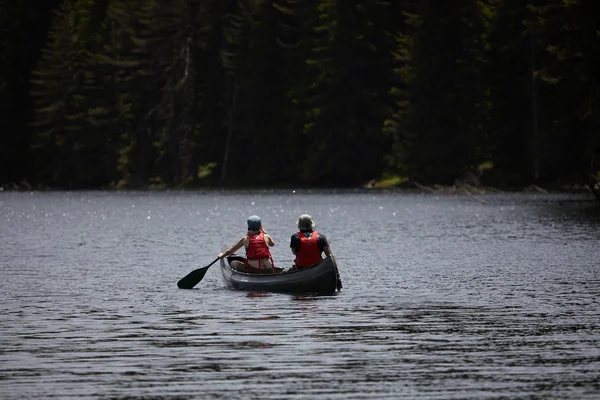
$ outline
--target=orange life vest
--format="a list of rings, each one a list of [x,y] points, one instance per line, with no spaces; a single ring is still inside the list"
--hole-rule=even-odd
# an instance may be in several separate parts
[[[305,237],[304,232],[297,232],[300,239],[300,245],[298,254],[296,256],[296,268],[305,268],[317,263],[322,260],[321,251],[318,246],[318,232],[314,230],[311,237]]]
[[[272,265],[274,265],[273,260],[270,253],[269,247],[264,239],[264,233],[262,232],[258,234],[248,234],[249,241],[249,245],[246,249],[246,261],[245,259],[246,268],[247,270],[248,262],[246,262],[250,259],[260,260],[265,258],[269,258]],[[258,267],[260,272],[262,273],[261,265],[259,262]]]

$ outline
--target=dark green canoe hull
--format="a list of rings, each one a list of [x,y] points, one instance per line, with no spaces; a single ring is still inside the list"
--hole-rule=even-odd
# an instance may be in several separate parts
[[[232,269],[229,265],[230,260],[240,258],[236,255],[220,259],[223,282],[230,289],[248,291],[257,291],[291,293],[308,293],[331,294],[336,292],[337,276],[334,261],[331,257],[327,257],[320,262],[310,267],[299,270],[283,273],[267,274],[263,275],[240,272]]]

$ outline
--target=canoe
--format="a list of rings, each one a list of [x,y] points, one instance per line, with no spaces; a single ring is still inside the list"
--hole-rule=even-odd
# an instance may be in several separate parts
[[[299,270],[293,270],[283,273],[263,274],[251,274],[237,271],[231,268],[229,264],[232,260],[238,260],[243,261],[243,257],[235,255],[231,255],[220,260],[222,276],[225,285],[230,289],[248,291],[257,291],[291,293],[308,293],[331,294],[336,291],[337,281],[336,265],[332,257],[327,257],[318,263],[310,267]]]

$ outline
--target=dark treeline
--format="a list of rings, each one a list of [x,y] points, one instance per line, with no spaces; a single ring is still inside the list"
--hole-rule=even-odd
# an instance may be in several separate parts
[[[518,186],[529,184],[584,183],[593,186],[600,176],[600,37],[598,31],[600,2],[589,0],[168,0],[49,0],[41,3],[30,0],[0,0],[0,35],[1,51],[0,93],[3,140],[0,183],[27,182],[35,187],[78,188],[169,186],[258,185],[355,186],[376,178],[401,177],[425,184],[453,184],[457,179],[474,178],[490,185]]]

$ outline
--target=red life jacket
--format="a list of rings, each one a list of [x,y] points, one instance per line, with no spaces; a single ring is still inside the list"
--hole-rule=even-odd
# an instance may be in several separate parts
[[[313,230],[312,236],[307,238],[302,231],[297,233],[300,239],[300,246],[298,254],[296,256],[296,268],[305,268],[317,263],[322,260],[321,251],[318,246],[318,232]]]
[[[246,258],[245,262],[247,271],[248,264],[247,260],[250,259],[261,260],[259,259],[269,258],[273,266],[274,264],[270,252],[269,247],[264,239],[264,233],[262,232],[258,234],[248,234],[249,241],[249,245],[246,249]],[[259,263],[258,267],[260,272],[262,273],[262,269],[260,263]]]

